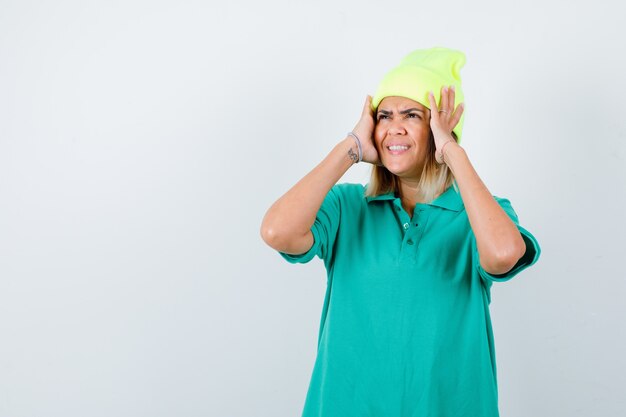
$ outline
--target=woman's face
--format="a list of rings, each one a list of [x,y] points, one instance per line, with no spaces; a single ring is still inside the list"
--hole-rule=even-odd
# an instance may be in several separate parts
[[[374,134],[375,145],[382,163],[390,172],[400,177],[410,177],[419,178],[428,154],[428,143],[430,139],[430,110],[421,104],[408,98],[396,96],[391,96],[383,98],[379,105],[375,116],[376,122]]]

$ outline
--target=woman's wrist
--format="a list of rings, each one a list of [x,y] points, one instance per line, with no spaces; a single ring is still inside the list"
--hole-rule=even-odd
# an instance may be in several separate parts
[[[351,135],[347,134],[345,138],[341,143],[343,150],[344,148],[345,157],[350,161],[351,165],[355,164],[359,162],[359,147],[355,138]]]
[[[449,166],[456,157],[460,154],[465,153],[465,151],[456,141],[452,140],[450,141],[454,143],[446,143],[447,146],[442,147],[442,154],[443,162]]]
[[[336,147],[341,154],[342,155],[342,159],[349,162],[349,166],[355,165],[358,161],[358,147],[355,140],[352,136],[347,135],[342,141],[340,141]]]
[[[356,158],[355,158],[353,154],[350,155],[356,163],[361,162],[363,159],[362,143],[359,137],[353,132],[355,131],[349,131],[347,135],[352,138],[353,138],[357,146],[357,150],[358,152]]]
[[[449,153],[451,148],[460,148],[460,145],[452,138],[451,138],[447,141],[443,143],[445,144],[442,145],[440,150],[436,152],[436,159],[439,164],[449,163],[447,159],[446,161],[446,157]]]

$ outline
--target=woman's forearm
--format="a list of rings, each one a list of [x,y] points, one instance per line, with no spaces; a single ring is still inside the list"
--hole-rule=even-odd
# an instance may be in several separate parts
[[[291,188],[270,207],[264,217],[261,227],[261,236],[268,245],[277,250],[288,253],[305,253],[313,243],[313,238],[310,230],[323,201],[329,191],[355,162],[355,156],[359,152],[355,140],[349,136],[334,147],[330,153],[312,170]]]
[[[459,187],[468,218],[476,239],[481,265],[488,273],[497,274],[508,272],[525,253],[525,243],[517,227],[502,208],[495,200],[474,169],[464,149],[456,143],[450,143],[445,150],[445,161],[452,171]]]

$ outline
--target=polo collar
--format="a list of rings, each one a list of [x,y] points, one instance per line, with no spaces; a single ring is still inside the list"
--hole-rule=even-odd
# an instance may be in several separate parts
[[[445,191],[430,203],[420,203],[427,205],[434,206],[454,211],[460,211],[463,206],[463,202],[460,193],[455,190],[453,185],[450,185],[446,191]],[[369,203],[373,201],[394,200],[399,199],[392,190],[390,192],[376,196],[370,196],[366,197],[366,201]]]

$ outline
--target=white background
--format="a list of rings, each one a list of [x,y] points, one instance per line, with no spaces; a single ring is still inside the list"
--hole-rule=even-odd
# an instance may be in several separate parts
[[[623,416],[626,408],[624,235],[626,195],[624,96],[626,67],[623,16],[615,2],[530,1],[518,2],[249,1],[237,3],[195,1],[0,1],[0,417],[169,416],[297,416],[301,411],[314,361],[326,275],[319,258],[304,266],[289,264],[260,240],[259,228],[266,209],[331,150],[357,122],[366,94],[373,94],[381,77],[413,49],[444,46],[464,51],[468,60],[461,72],[467,108],[462,144],[491,194],[509,198],[523,225],[537,237],[543,251],[539,262],[509,282],[493,285],[491,309],[496,340],[501,416]],[[367,183],[370,168],[363,163],[351,169],[341,181]]]

